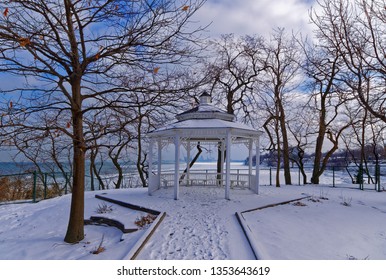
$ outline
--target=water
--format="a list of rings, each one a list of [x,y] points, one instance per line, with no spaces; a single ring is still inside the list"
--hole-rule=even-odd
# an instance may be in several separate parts
[[[31,162],[0,162],[0,175],[22,174],[27,173],[32,173],[37,169],[36,165]],[[116,174],[116,168],[111,162],[105,161],[101,170],[101,174],[105,175],[110,174]],[[43,173],[62,172],[52,163],[40,163],[39,165]],[[122,167],[124,171],[124,173],[133,172],[136,170],[136,165],[129,163],[122,163]],[[71,168],[69,164],[63,164],[64,168],[66,172],[71,173]],[[86,174],[88,174],[90,169],[90,163],[86,161]],[[97,164],[97,168],[99,168],[101,164]]]
[[[37,168],[33,163],[23,162],[0,162],[0,177],[3,175],[32,173]],[[351,183],[351,179],[346,170],[336,170],[333,178],[332,170],[326,170],[320,179],[320,184],[332,184],[333,180],[335,180],[336,185]],[[131,163],[123,163],[124,182],[123,183],[124,187],[136,187],[142,185],[135,165]],[[107,188],[114,188],[114,183],[118,178],[117,172],[114,166],[111,162],[105,162],[102,167],[101,176]],[[261,165],[260,183],[263,185],[268,185],[274,182],[275,169],[273,167],[270,173],[268,168]],[[216,162],[198,162],[193,166],[192,170],[209,170],[214,171],[216,168]],[[232,162],[231,167],[233,169],[239,169],[241,173],[247,172],[248,167],[241,162]],[[293,183],[296,184],[302,184],[302,179],[299,175],[298,169],[291,170]],[[91,183],[91,179],[89,171],[89,163],[86,164],[86,189],[90,189]],[[174,163],[166,162],[162,164],[162,171],[174,171]],[[386,164],[381,164],[381,181],[383,187],[386,181]],[[55,175],[57,181],[66,182],[62,174],[59,173]],[[41,167],[44,172],[52,173],[52,169],[42,164]],[[94,180],[95,188],[99,189],[99,184],[94,175]],[[308,181],[311,177],[311,168],[307,169]],[[186,163],[181,162],[180,165],[181,170],[185,169]],[[48,180],[49,182],[53,180],[52,175],[49,175]],[[155,171],[157,169],[156,164],[153,167]],[[70,168],[67,164],[68,171],[70,172]],[[281,182],[284,182],[284,178],[281,178]],[[281,177],[283,177],[283,172],[281,172]],[[71,177],[72,176],[68,176],[70,181]]]
[[[20,174],[25,173],[31,173],[36,168],[34,164],[25,162],[26,163],[20,162],[16,163],[14,162],[0,162],[0,175]]]

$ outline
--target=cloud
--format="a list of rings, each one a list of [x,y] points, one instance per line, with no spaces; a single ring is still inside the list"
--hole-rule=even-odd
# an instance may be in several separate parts
[[[311,27],[309,23],[309,11],[312,5],[313,1],[307,0],[241,0],[237,1],[233,0],[208,0],[202,8],[196,13],[196,18],[202,24],[213,22],[209,27],[210,36],[217,36],[230,33],[245,35],[259,34],[265,36],[269,34],[274,28],[283,27],[287,30],[296,32],[300,31],[304,34],[311,34]]]

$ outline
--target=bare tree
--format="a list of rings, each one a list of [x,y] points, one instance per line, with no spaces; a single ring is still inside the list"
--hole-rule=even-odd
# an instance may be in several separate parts
[[[382,139],[382,134],[386,127],[384,122],[369,113],[366,109],[362,108],[359,104],[356,103],[351,105],[355,108],[350,112],[350,118],[353,120],[350,128],[342,137],[345,144],[348,155],[348,160],[350,164],[355,164],[357,168],[357,174],[361,173],[367,176],[368,180],[368,183],[374,183],[377,178],[373,177],[374,173],[371,167],[375,164],[375,167],[379,165],[381,159],[384,154],[384,143]],[[361,177],[356,179],[362,179]]]
[[[334,153],[338,150],[340,137],[344,131],[351,125],[351,119],[344,116],[344,104],[353,98],[350,90],[346,87],[342,78],[345,74],[341,68],[342,59],[339,53],[334,48],[330,48],[324,45],[320,45],[316,44],[312,45],[303,44],[304,52],[306,56],[306,60],[304,64],[304,70],[308,78],[308,86],[311,93],[309,104],[318,118],[315,124],[315,131],[316,143],[314,149],[314,159],[311,183],[315,184],[319,184],[319,179],[327,167],[329,160]]]
[[[269,114],[269,115],[263,127],[269,136],[273,134],[270,131],[270,126],[273,130],[275,136],[270,136],[271,143],[276,143],[277,154],[278,156],[276,178],[276,185],[280,187],[279,179],[279,175],[281,164],[281,156],[283,159],[284,175],[286,184],[291,184],[290,163],[290,149],[289,138],[287,128],[285,104],[288,100],[290,93],[297,89],[301,81],[300,64],[302,57],[301,52],[294,37],[292,36],[288,38],[284,29],[278,29],[273,32],[271,39],[264,48],[266,59],[265,58],[266,68],[265,74],[261,80],[261,85],[259,89]]]
[[[244,118],[249,115],[250,96],[253,89],[253,84],[256,83],[258,75],[265,69],[264,62],[262,58],[262,52],[264,41],[262,37],[252,36],[237,37],[233,34],[223,35],[218,41],[212,41],[211,46],[214,50],[214,60],[209,63],[206,67],[209,71],[209,75],[211,79],[210,91],[216,102],[220,103],[225,107],[227,112],[231,114],[236,114],[240,111],[245,115]]]
[[[354,2],[343,0],[323,1],[317,1],[321,9],[311,12],[311,20],[316,26],[316,36],[319,45],[324,51],[323,55],[326,59],[320,61],[318,65],[331,65],[330,75],[325,78],[314,75],[314,79],[321,85],[323,79],[330,82],[325,83],[324,89],[320,87],[325,94],[321,95],[321,105],[326,104],[324,96],[331,96],[328,92],[341,95],[335,105],[347,102],[354,97],[358,100],[359,104],[374,116],[385,122],[385,105],[386,99],[384,88],[385,81],[383,56],[385,51],[385,45],[384,36],[386,31],[383,27],[385,22],[384,11],[385,1],[373,1],[359,0]],[[321,115],[320,126],[317,143],[312,182],[318,183],[318,178],[325,166],[328,158],[320,159],[321,147],[324,141],[324,135],[327,135],[329,140],[333,139],[329,133],[332,129],[327,129],[326,115]],[[332,141],[333,147],[325,156],[329,156],[333,150],[338,148],[338,137]],[[313,71],[318,74],[324,71]],[[333,115],[338,117],[338,111]],[[335,87],[339,84],[339,88]]]
[[[192,53],[194,44],[185,44],[181,42],[195,42],[198,29],[192,30],[187,27],[191,17],[203,4],[205,0],[189,1],[160,1],[98,0],[94,1],[82,0],[61,0],[35,1],[14,0],[2,2],[1,7],[4,12],[0,20],[0,71],[25,76],[27,85],[11,89],[7,93],[13,93],[12,102],[18,105],[18,109],[6,117],[7,128],[10,133],[15,133],[15,127],[37,131],[58,130],[72,140],[73,152],[73,188],[70,217],[67,232],[64,240],[72,244],[84,239],[84,213],[85,160],[87,144],[84,132],[84,121],[91,112],[113,106],[116,99],[128,92],[119,81],[122,76],[121,65],[125,64],[130,69],[145,69],[151,62],[155,67],[147,71],[157,72],[161,65],[185,62],[188,54]],[[36,113],[47,114],[53,121],[43,128]]]
[[[345,80],[348,86],[354,91],[361,105],[368,110],[371,114],[385,122],[386,122],[386,92],[384,89],[386,82],[386,65],[385,61],[386,49],[386,30],[385,26],[386,22],[385,9],[386,2],[383,0],[357,0],[353,2],[348,0],[322,0],[318,2],[321,12],[315,11],[311,14],[311,19],[317,28],[318,40],[327,47],[335,49],[339,54],[342,59],[342,63],[341,67],[345,66],[347,75]],[[373,86],[375,81],[379,86],[374,86],[370,96],[366,96],[366,82],[364,77],[369,76],[369,72],[373,78]]]
[[[314,137],[317,124],[318,117],[313,108],[309,104],[309,93],[301,93],[303,94],[294,95],[294,101],[290,104],[291,106],[286,108],[287,114],[287,126],[291,141],[290,150],[290,158],[298,167],[302,175],[304,185],[308,183],[305,162],[312,147],[315,143]]]
[[[222,105],[226,110],[227,113],[242,117],[244,121],[251,121],[249,114],[250,114],[251,96],[254,83],[256,83],[258,75],[262,72],[265,66],[262,60],[263,37],[251,36],[238,37],[232,34],[224,35],[219,39],[211,42],[210,46],[212,49],[214,58],[205,65],[208,72],[207,76],[210,80],[208,82],[209,91],[215,102]],[[221,146],[218,142],[217,163],[218,182],[221,182],[221,165],[223,155]]]

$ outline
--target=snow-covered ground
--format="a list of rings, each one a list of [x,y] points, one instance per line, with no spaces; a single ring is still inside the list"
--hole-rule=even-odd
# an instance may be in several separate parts
[[[186,187],[180,189],[180,201],[173,200],[173,189],[161,189],[152,196],[147,196],[147,189],[128,189],[91,192],[86,192],[85,209],[85,219],[97,215],[97,209],[106,204],[113,209],[107,215],[120,221],[130,228],[136,228],[134,221],[146,214],[96,199],[94,194],[99,194],[156,210],[166,212],[167,215],[136,259],[197,259],[253,259],[254,255],[234,213],[241,212],[247,223],[252,230],[261,256],[267,259],[377,259],[386,260],[386,192],[362,191],[355,189],[308,185],[309,186],[284,186],[280,188],[263,186],[259,195],[255,195],[248,190],[231,190],[231,200],[224,200],[224,189],[212,187]],[[70,245],[63,242],[69,216],[70,196],[67,195],[33,204],[16,204],[0,205],[0,259],[122,259],[147,229],[141,229],[133,233],[124,233],[113,227],[85,225],[86,238],[78,244]],[[244,211],[307,196],[312,196],[297,202],[248,212]],[[100,246],[105,249],[98,254],[91,254]]]

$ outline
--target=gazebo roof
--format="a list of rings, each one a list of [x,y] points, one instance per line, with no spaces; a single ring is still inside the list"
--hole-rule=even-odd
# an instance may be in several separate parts
[[[235,121],[235,116],[212,105],[210,101],[210,95],[204,92],[200,97],[200,101],[199,105],[185,112],[176,115],[177,122],[172,123],[155,130],[148,135],[151,137],[171,137],[178,131],[181,137],[186,137],[192,139],[198,139],[213,140],[222,139],[226,135],[227,131],[231,130],[233,136],[247,138],[256,138],[263,133],[247,125]]]
[[[216,119],[228,121],[232,121],[235,119],[234,115],[228,113],[224,110],[220,109],[216,107],[211,104],[211,96],[205,92],[200,96],[200,101],[199,105],[191,109],[180,114],[176,115],[176,119],[179,121],[194,119]]]

